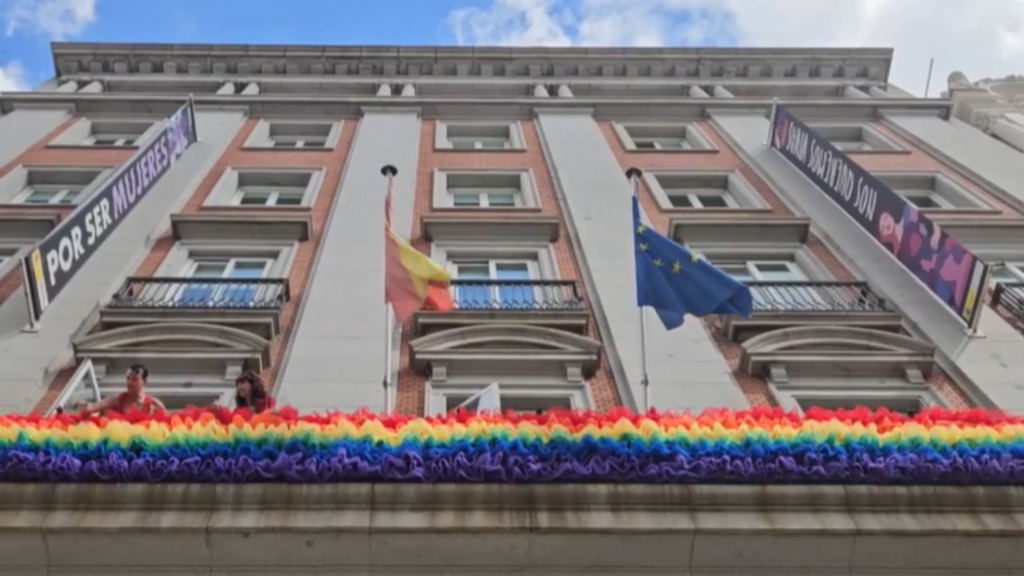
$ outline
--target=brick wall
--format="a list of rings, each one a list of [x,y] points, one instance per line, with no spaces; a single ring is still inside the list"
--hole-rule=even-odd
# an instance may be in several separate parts
[[[430,252],[430,244],[421,237],[420,217],[434,212],[432,196],[434,170],[439,168],[454,169],[530,169],[534,174],[536,190],[541,206],[534,214],[561,217],[561,212],[547,164],[542,152],[536,127],[530,120],[521,122],[526,151],[490,151],[434,150],[435,122],[426,121],[422,123],[412,232],[410,238],[413,246],[426,253]],[[426,378],[409,370],[408,329],[403,329],[400,363],[395,406],[398,413],[421,414],[424,409]],[[604,360],[589,384],[596,410],[606,410],[620,404],[614,382]],[[584,291],[577,262],[563,223],[559,240],[552,245],[560,280],[576,280]],[[445,209],[444,214],[456,214],[490,216],[501,214],[502,210],[473,211]],[[590,336],[599,339],[592,319]],[[514,214],[523,214],[522,209],[516,209]]]

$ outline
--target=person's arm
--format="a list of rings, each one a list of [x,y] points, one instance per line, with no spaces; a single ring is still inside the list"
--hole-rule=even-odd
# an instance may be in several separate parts
[[[103,399],[95,404],[89,404],[88,402],[82,401],[78,402],[78,407],[82,416],[88,416],[111,409],[116,403],[118,399],[117,394]]]
[[[157,397],[149,396],[151,403],[151,413],[155,413],[161,411],[168,412],[165,406]]]

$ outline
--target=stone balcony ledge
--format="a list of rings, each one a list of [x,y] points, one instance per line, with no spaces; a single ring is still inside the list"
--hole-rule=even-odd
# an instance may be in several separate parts
[[[745,486],[402,484],[263,485],[163,484],[142,485],[0,484],[0,552],[6,560],[0,574],[139,574],[149,572],[184,574],[481,574],[728,574],[732,576],[837,574],[1008,575],[1024,564],[1024,487]]]

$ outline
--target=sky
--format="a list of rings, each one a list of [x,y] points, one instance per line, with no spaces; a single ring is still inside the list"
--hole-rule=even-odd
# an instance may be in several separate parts
[[[924,94],[930,58],[936,59],[929,95],[938,96],[950,72],[963,71],[970,80],[1024,73],[1024,0],[360,0],[0,0],[0,92],[30,89],[53,76],[49,41],[189,43],[563,46],[890,47],[896,50],[890,82],[920,96]]]

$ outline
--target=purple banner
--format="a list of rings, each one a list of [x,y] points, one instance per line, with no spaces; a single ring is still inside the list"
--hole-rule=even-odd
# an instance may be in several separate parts
[[[987,275],[987,265],[905,199],[857,164],[847,155],[780,106],[776,106],[771,133],[771,147],[778,151],[852,218],[965,323],[973,327],[981,309],[980,298]]]

